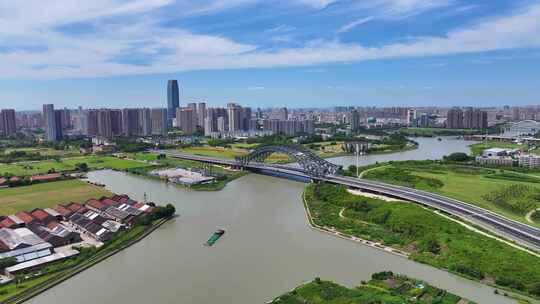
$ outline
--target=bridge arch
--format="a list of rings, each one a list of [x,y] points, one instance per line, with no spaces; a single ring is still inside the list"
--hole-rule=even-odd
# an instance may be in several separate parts
[[[270,145],[266,146],[262,146],[258,147],[248,154],[244,156],[235,157],[240,166],[247,166],[251,162],[261,162],[261,163],[273,153],[280,153],[285,154],[298,163],[306,173],[312,176],[318,176],[335,175],[341,170],[341,166],[336,165],[323,159],[310,150],[300,145]]]

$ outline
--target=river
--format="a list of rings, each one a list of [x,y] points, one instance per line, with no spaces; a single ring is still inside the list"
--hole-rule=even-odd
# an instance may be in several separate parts
[[[112,171],[99,171],[88,174],[91,180],[103,183],[113,192],[124,193],[141,200],[146,192],[150,199],[160,203],[173,203],[181,216],[163,226],[141,242],[34,298],[28,303],[43,304],[75,303],[84,304],[107,303],[180,303],[199,304],[220,303],[249,304],[264,303],[307,280],[319,277],[350,286],[368,279],[373,272],[388,270],[419,278],[480,303],[514,303],[508,299],[493,294],[493,288],[384,252],[311,230],[307,224],[301,198],[304,184],[272,177],[250,174],[231,183],[220,192],[195,192],[152,180]],[[362,164],[388,160],[437,158],[454,151],[468,151],[465,141],[422,139],[418,150],[389,155],[362,156]],[[212,248],[202,245],[217,228],[225,228],[228,232]],[[331,160],[346,165],[356,162],[355,157],[343,157]]]

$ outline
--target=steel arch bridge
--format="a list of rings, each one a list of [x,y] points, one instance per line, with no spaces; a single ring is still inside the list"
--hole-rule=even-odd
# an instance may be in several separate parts
[[[265,146],[258,147],[248,154],[249,155],[235,157],[240,166],[246,166],[251,162],[259,162],[261,163],[273,153],[281,153],[287,155],[301,166],[306,173],[312,176],[319,176],[334,175],[340,171],[342,167],[329,162],[323,159],[310,150],[300,145],[271,145]]]

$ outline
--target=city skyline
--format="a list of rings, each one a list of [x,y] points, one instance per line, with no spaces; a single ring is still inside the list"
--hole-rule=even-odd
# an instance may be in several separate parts
[[[39,109],[43,103],[53,103],[60,107],[83,105],[87,108],[148,106],[157,108],[167,99],[162,84],[169,79],[179,79],[183,103],[204,101],[219,107],[233,101],[253,107],[323,107],[335,104],[349,105],[414,106],[454,106],[523,105],[540,103],[540,81],[535,75],[539,67],[540,1],[498,1],[428,0],[381,0],[364,3],[342,0],[313,1],[307,0],[264,2],[256,0],[230,1],[197,1],[143,0],[132,2],[109,0],[94,4],[57,0],[45,8],[26,2],[0,3],[0,9],[11,13],[1,21],[0,42],[2,74],[0,78],[0,99],[3,107],[24,110]]]

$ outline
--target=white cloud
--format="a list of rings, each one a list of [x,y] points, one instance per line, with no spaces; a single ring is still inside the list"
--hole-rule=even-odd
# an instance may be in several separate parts
[[[370,16],[368,17],[362,18],[354,20],[343,26],[336,32],[340,33],[344,33],[350,31],[355,28],[370,21],[374,19],[374,17]]]
[[[373,0],[369,1],[357,2],[354,6],[358,9],[368,10],[372,13],[377,15],[380,18],[388,18],[392,19],[397,18],[402,18],[416,15],[435,9],[449,6],[454,4],[455,0]]]
[[[337,0],[293,0],[296,2],[300,4],[312,7],[316,9],[321,9],[325,8],[331,4],[337,2]]]
[[[55,13],[56,17],[37,15],[39,8],[35,8],[28,14],[35,19],[28,19],[23,9],[15,10],[7,16],[1,15],[6,6],[16,7],[10,2],[0,0],[0,49],[5,49],[0,54],[1,77],[20,78],[57,78],[164,73],[193,70],[279,67],[292,66],[308,66],[327,63],[341,63],[390,58],[415,57],[540,47],[540,4],[532,5],[512,15],[482,20],[476,24],[451,31],[444,35],[428,37],[418,37],[403,43],[393,43],[370,47],[355,43],[344,43],[337,40],[315,40],[294,48],[273,48],[269,50],[257,45],[239,42],[226,37],[197,34],[182,30],[161,26],[159,22],[145,13],[170,2],[163,0],[139,0],[128,6],[121,1],[97,0],[90,4],[82,3],[78,10],[71,4]],[[111,12],[118,16],[136,14],[136,18],[115,18],[114,22],[102,23],[94,21],[92,31],[79,35],[69,35],[55,30],[56,26],[71,22],[111,16]],[[67,3],[75,0],[53,0],[57,3]],[[20,24],[24,30],[14,27]]]

